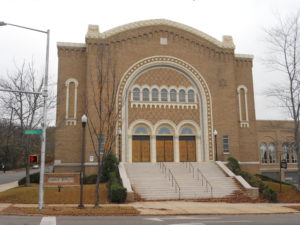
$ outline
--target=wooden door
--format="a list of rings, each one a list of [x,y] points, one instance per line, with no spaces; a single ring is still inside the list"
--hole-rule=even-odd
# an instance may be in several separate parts
[[[180,161],[183,162],[195,162],[196,160],[196,149],[195,136],[181,136],[179,137],[180,145],[179,143],[180,153]]]
[[[148,136],[133,136],[132,139],[132,161],[135,162],[150,162],[150,137]]]
[[[156,148],[157,154],[156,152],[157,158],[157,162],[172,162],[174,161],[173,144],[173,137],[171,136],[157,136],[156,139]]]

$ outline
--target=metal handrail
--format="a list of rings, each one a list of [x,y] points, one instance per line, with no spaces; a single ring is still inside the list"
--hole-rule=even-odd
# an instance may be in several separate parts
[[[175,192],[178,192],[176,191],[178,188],[179,200],[181,196],[180,197],[181,191],[180,186],[179,185],[170,169],[168,167],[169,176],[168,177],[170,181],[170,176],[171,174],[172,188],[174,184],[175,186]]]
[[[163,162],[159,162],[160,170],[161,168],[163,175],[164,173],[166,178],[167,177],[170,182],[171,180],[172,186],[173,187],[175,187],[175,192],[176,194],[178,190],[179,200],[181,197],[181,190],[179,185],[170,169],[166,167],[166,166]]]
[[[211,197],[213,197],[213,188],[209,181],[208,180],[203,174],[199,168],[197,168],[197,178],[199,181],[199,174],[201,175],[201,179],[202,185],[202,187],[204,182],[202,181],[205,181],[206,190],[208,191],[208,187],[209,189],[210,187]]]

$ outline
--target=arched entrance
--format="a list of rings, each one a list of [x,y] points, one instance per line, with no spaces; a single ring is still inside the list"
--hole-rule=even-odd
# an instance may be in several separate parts
[[[118,91],[118,109],[121,113],[119,116],[118,125],[118,129],[122,131],[121,151],[122,153],[121,160],[125,162],[132,162],[131,143],[132,138],[128,132],[129,125],[128,116],[128,110],[130,91],[132,88],[136,79],[145,72],[157,68],[167,68],[175,70],[185,76],[191,83],[199,97],[199,120],[201,124],[201,130],[199,135],[201,138],[201,144],[199,141],[199,151],[202,155],[197,158],[201,158],[204,161],[213,160],[214,154],[213,150],[212,117],[212,112],[210,90],[209,92],[208,86],[199,72],[190,64],[177,58],[170,56],[153,56],[141,60],[137,62],[128,69],[121,80]],[[179,137],[178,136],[173,138],[175,139]]]
[[[132,161],[135,162],[150,162],[150,133],[148,129],[144,126],[140,125],[134,128],[134,130],[132,138]]]
[[[180,129],[179,144],[180,158],[180,162],[195,162],[196,160],[196,143],[195,132],[193,128],[186,126],[185,126]]]
[[[173,162],[174,160],[174,154],[173,135],[174,133],[171,128],[165,125],[159,127],[156,133],[156,161],[159,162]]]

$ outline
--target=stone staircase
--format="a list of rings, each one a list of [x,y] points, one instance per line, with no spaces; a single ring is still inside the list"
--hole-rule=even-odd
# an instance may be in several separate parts
[[[182,163],[167,162],[163,163],[125,163],[124,165],[133,190],[143,199],[148,200],[161,200],[184,199],[196,199],[219,198],[223,198],[228,197],[233,194],[235,190],[239,190],[239,187],[231,177],[227,177],[223,171],[213,162],[203,162],[199,163],[194,162]]]

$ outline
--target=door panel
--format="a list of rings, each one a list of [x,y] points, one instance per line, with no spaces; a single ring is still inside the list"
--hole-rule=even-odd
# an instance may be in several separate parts
[[[195,162],[196,160],[196,149],[195,136],[181,136],[179,137],[180,145],[179,143],[180,151],[180,161],[183,162],[187,161],[191,162]]]
[[[135,162],[150,162],[150,137],[148,136],[133,136],[132,139],[132,161]]]
[[[157,158],[157,162],[173,162],[174,157],[173,148],[173,137],[171,136],[157,136],[156,139],[156,144]]]
[[[163,162],[164,160],[164,140],[163,138],[158,136],[156,139],[156,148],[157,154],[156,152],[157,158],[157,162]]]

